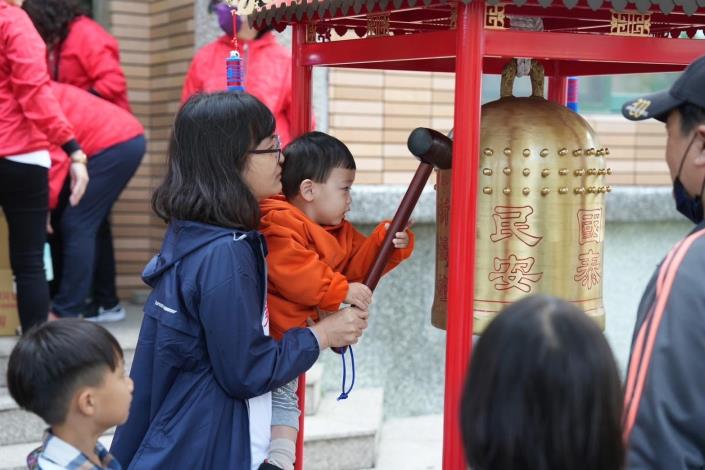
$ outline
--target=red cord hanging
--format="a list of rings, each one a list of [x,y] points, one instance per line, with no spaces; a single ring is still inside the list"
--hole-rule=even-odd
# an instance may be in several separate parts
[[[241,92],[245,90],[244,85],[244,75],[242,59],[240,56],[238,49],[237,28],[237,10],[232,8],[233,34],[232,43],[233,49],[230,53],[230,56],[226,60],[226,82],[228,91],[232,91]]]

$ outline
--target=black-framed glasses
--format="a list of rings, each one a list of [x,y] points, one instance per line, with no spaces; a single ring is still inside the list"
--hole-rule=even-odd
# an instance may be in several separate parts
[[[247,153],[259,155],[276,153],[276,159],[277,163],[281,164],[283,159],[283,155],[280,141],[279,136],[274,135],[275,148],[270,149],[252,150]]]

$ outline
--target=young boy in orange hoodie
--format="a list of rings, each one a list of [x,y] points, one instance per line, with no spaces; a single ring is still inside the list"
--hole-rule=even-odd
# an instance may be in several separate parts
[[[260,230],[266,238],[268,247],[268,304],[271,334],[278,340],[288,329],[307,326],[307,319],[318,320],[320,312],[337,311],[343,302],[366,310],[372,300],[372,291],[361,282],[367,274],[378,254],[389,223],[380,223],[368,238],[357,231],[345,218],[352,202],[350,190],[355,178],[356,165],[350,150],[339,140],[322,132],[310,132],[292,141],[284,151],[285,159],[282,172],[283,195],[268,199],[261,203],[262,218]],[[299,413],[296,394],[298,384],[296,380],[273,391],[272,441],[270,447],[269,465],[262,468],[289,470],[293,468]],[[393,241],[396,250],[385,269],[385,274],[410,256],[413,250],[413,232],[407,230],[395,234]]]

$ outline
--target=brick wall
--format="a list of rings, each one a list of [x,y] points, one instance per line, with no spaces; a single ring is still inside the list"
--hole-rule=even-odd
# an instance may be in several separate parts
[[[177,110],[184,77],[194,49],[193,0],[126,1],[110,1],[109,8],[109,30],[120,42],[122,63],[128,82],[129,98],[135,114],[145,127],[148,143],[146,155],[137,173],[121,196],[113,211],[113,226],[118,274],[117,280],[120,297],[130,298],[134,292],[146,289],[139,276],[145,264],[161,245],[164,226],[151,212],[150,204],[152,191],[163,175],[168,138],[174,114]]]
[[[358,163],[358,184],[404,184],[409,182],[417,165],[406,149],[406,140],[410,131],[417,126],[431,127],[445,133],[452,127],[454,90],[454,78],[452,74],[436,73],[415,73],[384,71],[362,71],[350,69],[331,69],[329,91],[330,132],[348,144]],[[665,135],[664,125],[658,122],[629,122],[620,116],[602,115],[586,117],[597,133],[602,145],[611,148],[608,164],[615,172],[607,181],[613,185],[670,185],[670,180],[664,159]]]

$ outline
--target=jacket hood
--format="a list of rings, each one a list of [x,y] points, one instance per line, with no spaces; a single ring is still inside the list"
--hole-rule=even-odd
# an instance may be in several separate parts
[[[198,250],[213,241],[222,237],[247,238],[254,241],[261,239],[261,235],[256,231],[247,231],[190,221],[172,221],[169,225],[159,254],[152,258],[143,271],[142,277],[145,283],[152,287],[162,274],[168,270],[186,256]]]
[[[282,194],[273,196],[260,201],[260,208],[261,216],[263,217],[272,212],[282,211],[287,210],[293,210],[301,213],[301,215],[305,217],[305,215],[295,206],[289,202],[287,200]]]

